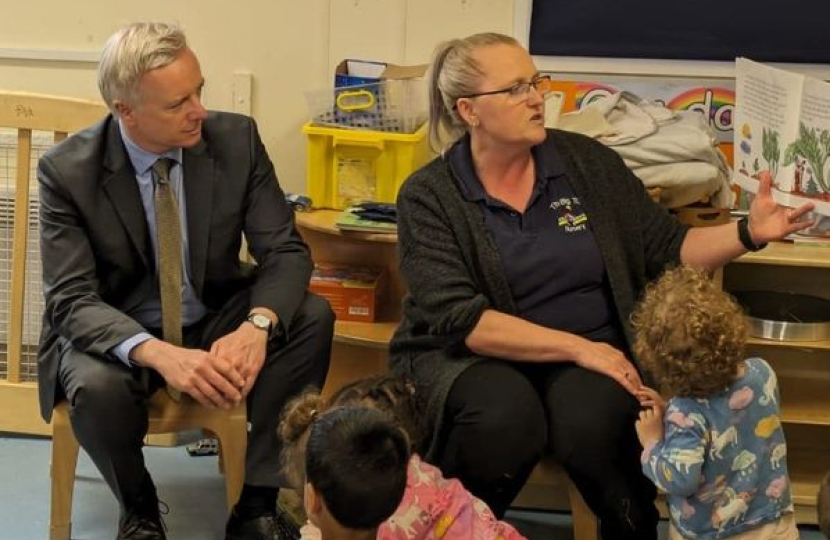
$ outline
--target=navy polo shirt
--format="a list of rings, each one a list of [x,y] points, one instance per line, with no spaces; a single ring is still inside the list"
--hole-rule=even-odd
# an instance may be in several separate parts
[[[451,167],[460,183],[461,192],[466,200],[478,203],[484,215],[487,226],[495,238],[504,270],[520,317],[539,325],[580,335],[592,340],[616,342],[621,336],[614,311],[613,299],[601,254],[590,227],[589,218],[572,188],[558,153],[549,141],[532,149],[536,177],[529,203],[524,213],[489,195],[478,177],[473,164],[468,136],[458,141],[448,152]]]

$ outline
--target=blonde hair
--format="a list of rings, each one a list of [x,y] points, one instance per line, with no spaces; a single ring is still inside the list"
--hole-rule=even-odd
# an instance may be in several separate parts
[[[114,33],[104,45],[98,69],[98,84],[100,92],[109,109],[114,112],[114,103],[118,101],[133,106],[140,104],[139,84],[142,77],[148,71],[164,67],[172,63],[187,46],[186,38],[183,32],[177,25],[153,22],[139,22],[123,27]]]
[[[668,396],[708,397],[726,389],[737,375],[738,367],[743,360],[748,328],[744,312],[732,296],[726,293],[705,273],[688,267],[678,267],[666,271],[657,281],[648,285],[643,298],[631,315],[635,334],[633,349],[644,369],[654,376],[661,390]]]
[[[484,74],[473,54],[481,48],[496,45],[506,45],[521,47],[518,41],[512,37],[502,34],[489,32],[476,34],[464,38],[450,40],[442,43],[435,49],[429,76],[429,99],[430,145],[433,150],[440,152],[466,133],[467,127],[455,108],[455,103],[458,98],[478,91],[478,84]]]

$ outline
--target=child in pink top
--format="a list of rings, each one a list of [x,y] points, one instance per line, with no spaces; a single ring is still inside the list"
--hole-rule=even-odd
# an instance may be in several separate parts
[[[283,455],[286,472],[291,482],[297,486],[305,485],[304,470],[305,447],[310,424],[319,416],[334,408],[360,406],[374,408],[385,412],[408,435],[413,451],[408,464],[406,487],[402,499],[393,514],[378,527],[375,538],[382,540],[517,540],[525,538],[508,523],[497,520],[487,505],[467,491],[457,479],[445,479],[438,468],[422,461],[416,451],[419,446],[422,431],[420,421],[423,417],[413,384],[391,375],[383,375],[357,381],[343,387],[325,403],[318,394],[307,393],[297,398],[287,406],[279,429],[285,445]],[[303,539],[318,540],[322,537],[314,525],[307,525],[302,528]]]

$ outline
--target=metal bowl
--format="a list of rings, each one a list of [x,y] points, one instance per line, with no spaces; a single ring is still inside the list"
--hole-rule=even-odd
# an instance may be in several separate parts
[[[830,300],[810,295],[770,291],[741,291],[732,293],[746,311],[750,322],[750,333],[753,337],[781,341],[815,341],[830,340]]]

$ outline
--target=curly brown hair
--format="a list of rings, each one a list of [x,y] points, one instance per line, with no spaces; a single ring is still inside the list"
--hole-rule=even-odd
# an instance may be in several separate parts
[[[732,296],[726,293],[706,273],[684,266],[666,270],[659,279],[647,286],[644,296],[632,314],[632,324],[635,331],[634,352],[644,369],[653,375],[661,391],[668,396],[707,397],[725,390],[737,376],[739,366],[743,360],[748,328],[744,312]]]

